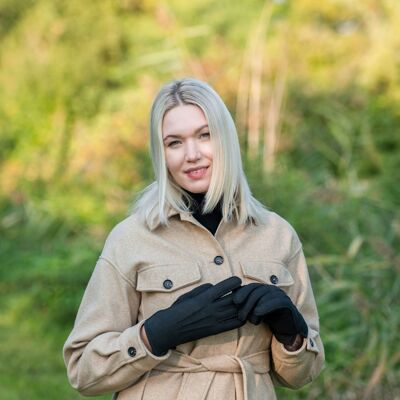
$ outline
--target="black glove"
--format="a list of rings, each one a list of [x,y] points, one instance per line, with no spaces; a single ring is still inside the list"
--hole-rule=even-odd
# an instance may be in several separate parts
[[[239,319],[245,320],[247,319],[254,324],[258,324],[262,321],[268,324],[272,332],[280,343],[291,345],[295,339],[297,334],[307,338],[308,331],[308,327],[303,317],[291,300],[281,288],[273,285],[252,283],[241,287],[234,292],[233,299],[234,303],[239,305]]]
[[[216,334],[243,326],[247,322],[238,319],[238,307],[233,302],[233,295],[228,293],[241,286],[241,279],[235,276],[220,282],[214,286],[211,284],[204,284],[183,295],[176,300],[169,308],[158,311],[145,321],[144,326],[153,354],[158,355],[163,355],[170,349],[180,344],[196,340],[208,336]]]

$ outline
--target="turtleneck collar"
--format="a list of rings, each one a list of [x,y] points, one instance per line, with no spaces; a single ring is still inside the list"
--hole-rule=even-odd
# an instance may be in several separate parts
[[[193,200],[193,204],[191,208],[192,213],[193,217],[210,231],[214,235],[222,218],[221,200],[217,205],[211,212],[206,214],[202,213],[202,209],[203,203],[205,199],[206,193],[193,193],[187,190],[183,189]]]
[[[189,191],[185,189],[183,189],[192,199],[193,200],[193,204],[191,208],[191,211],[194,212],[201,213],[201,211],[203,203],[205,200],[206,193],[194,193]]]

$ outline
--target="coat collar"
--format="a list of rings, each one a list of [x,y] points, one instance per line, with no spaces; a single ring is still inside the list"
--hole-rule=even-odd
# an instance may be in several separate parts
[[[167,205],[166,208],[166,214],[168,219],[176,215],[179,215],[181,220],[192,221],[193,217],[192,217],[190,212],[182,212],[175,209],[169,205]],[[158,212],[154,217],[147,220],[147,224],[150,230],[152,231],[156,229],[161,223],[160,218]]]
[[[169,205],[167,205],[166,208],[166,214],[168,219],[176,215],[179,215],[181,221],[189,221],[197,225],[200,223],[192,216],[191,212],[182,212],[175,209]],[[147,224],[148,228],[152,231],[156,229],[161,223],[158,212],[154,217],[147,220]],[[236,215],[232,218],[237,222]],[[254,219],[252,217],[251,220],[255,223]]]

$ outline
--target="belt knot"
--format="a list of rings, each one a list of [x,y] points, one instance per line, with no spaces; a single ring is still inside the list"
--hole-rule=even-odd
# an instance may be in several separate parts
[[[169,358],[153,369],[166,372],[180,372],[185,374],[177,400],[205,400],[210,386],[217,372],[241,373],[243,378],[243,396],[244,400],[252,400],[250,396],[252,385],[255,385],[255,374],[264,374],[269,372],[269,351],[262,351],[241,357],[233,355],[225,355],[225,354],[198,359],[180,352],[173,350]],[[201,372],[211,372],[208,374],[194,374]],[[193,388],[196,387],[195,394]]]

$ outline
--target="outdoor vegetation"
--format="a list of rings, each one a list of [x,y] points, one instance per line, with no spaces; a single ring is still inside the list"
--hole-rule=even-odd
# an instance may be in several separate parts
[[[154,179],[148,148],[148,117],[153,98],[164,81],[190,75],[208,81],[224,99],[236,122],[246,171],[254,196],[293,224],[303,243],[320,315],[321,334],[326,350],[326,368],[315,382],[298,391],[278,389],[278,399],[400,399],[400,2],[396,0],[275,0],[165,1],[149,0],[0,0],[0,400],[39,399],[71,400],[81,398],[68,384],[61,349],[72,326],[80,300],[107,234],[115,224],[125,218],[137,193]]]

